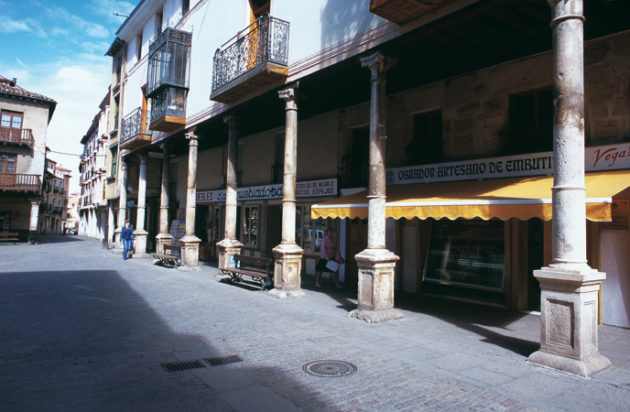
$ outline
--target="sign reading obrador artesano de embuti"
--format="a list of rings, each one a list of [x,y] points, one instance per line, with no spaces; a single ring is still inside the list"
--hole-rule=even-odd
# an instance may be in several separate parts
[[[485,179],[542,175],[549,175],[553,173],[553,165],[552,152],[535,153],[471,160],[400,167],[387,170],[387,184],[391,185]],[[588,147],[585,151],[585,171],[602,171],[609,170],[630,169],[630,143],[621,143],[611,145]]]
[[[296,182],[296,197],[300,198],[329,196],[337,196],[337,178],[328,179],[300,182]],[[283,184],[274,184],[272,185],[267,185],[238,188],[238,193],[237,197],[239,201],[254,200],[277,199],[282,198],[282,194]],[[205,204],[219,202],[225,202],[225,190],[197,191],[196,199],[197,204]]]

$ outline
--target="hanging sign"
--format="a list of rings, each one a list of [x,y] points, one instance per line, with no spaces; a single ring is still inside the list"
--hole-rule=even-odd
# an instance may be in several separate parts
[[[549,175],[553,173],[553,152],[541,152],[536,153],[461,161],[430,164],[387,169],[387,185],[389,185],[486,179],[543,175]],[[591,147],[585,149],[585,171],[598,171],[624,169],[630,169],[630,143]]]

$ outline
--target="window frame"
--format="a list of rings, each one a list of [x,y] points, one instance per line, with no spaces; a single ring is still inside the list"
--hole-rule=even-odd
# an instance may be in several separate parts
[[[12,129],[20,130],[24,128],[24,113],[15,111],[7,110],[0,110],[0,126]],[[20,118],[20,127],[14,127],[14,119]],[[9,115],[9,125],[7,126],[4,125],[4,117]]]
[[[17,154],[14,153],[0,152],[0,173],[5,174],[16,174],[17,168],[18,158]],[[7,171],[8,164],[13,164],[13,171],[11,172]]]

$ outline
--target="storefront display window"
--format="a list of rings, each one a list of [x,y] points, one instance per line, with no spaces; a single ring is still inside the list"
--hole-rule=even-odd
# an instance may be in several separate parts
[[[244,209],[243,239],[243,244],[247,246],[253,247],[257,247],[258,243],[259,214],[259,206],[245,206]]]
[[[503,286],[505,249],[504,244],[504,225],[502,221],[496,220],[485,221],[481,220],[457,221],[442,220],[433,222],[425,276],[425,281],[495,290],[501,290]]]

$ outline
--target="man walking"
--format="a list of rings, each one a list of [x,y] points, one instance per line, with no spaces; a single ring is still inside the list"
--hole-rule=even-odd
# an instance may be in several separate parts
[[[128,260],[128,252],[132,251],[133,246],[134,230],[133,226],[131,226],[129,220],[126,220],[124,226],[121,231],[120,238],[123,243],[123,260]]]

